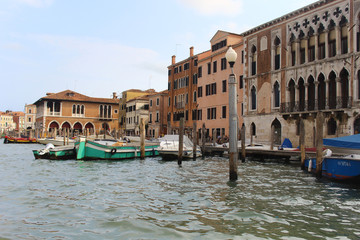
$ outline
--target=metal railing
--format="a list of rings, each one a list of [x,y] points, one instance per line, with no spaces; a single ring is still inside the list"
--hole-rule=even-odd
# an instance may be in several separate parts
[[[298,101],[281,103],[280,110],[281,113],[304,112],[312,111],[325,110],[337,110],[351,108],[352,106],[352,97],[337,97],[335,98],[325,99],[321,101],[318,100]]]

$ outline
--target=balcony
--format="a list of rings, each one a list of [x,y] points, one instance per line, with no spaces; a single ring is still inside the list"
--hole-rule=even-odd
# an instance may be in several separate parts
[[[175,108],[180,109],[186,108],[185,107],[185,102],[178,102],[175,104]]]
[[[47,116],[61,116],[61,112],[59,112],[47,111]]]
[[[315,112],[320,110],[341,111],[345,109],[349,109],[352,108],[352,97],[338,97],[335,99],[326,99],[320,102],[317,100],[300,101],[281,103],[280,110],[280,112],[284,114],[291,113],[296,113]]]

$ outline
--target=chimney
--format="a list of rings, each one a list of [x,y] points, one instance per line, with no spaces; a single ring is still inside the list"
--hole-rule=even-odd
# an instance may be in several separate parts
[[[192,47],[194,46],[190,47],[190,57],[193,57],[194,53],[194,47]]]
[[[172,57],[172,64],[173,66],[176,62],[176,56],[174,54]]]
[[[116,99],[117,97],[116,92],[113,92],[113,99]]]

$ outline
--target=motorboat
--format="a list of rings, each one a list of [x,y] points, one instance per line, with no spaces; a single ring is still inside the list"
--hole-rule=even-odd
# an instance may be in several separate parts
[[[179,135],[166,135],[163,137],[158,139],[160,143],[160,145],[157,149],[158,152],[160,156],[164,159],[177,159],[179,155]],[[192,158],[194,157],[193,153],[193,146],[194,146],[192,142],[188,137],[184,135],[183,138],[183,152],[182,157],[185,158]],[[199,146],[196,146],[196,155],[195,157],[200,157],[202,156],[201,149]]]

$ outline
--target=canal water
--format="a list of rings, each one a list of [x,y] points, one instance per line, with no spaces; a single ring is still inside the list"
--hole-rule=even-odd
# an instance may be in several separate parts
[[[248,161],[244,163],[239,162],[239,180],[235,183],[228,182],[228,159],[219,157],[211,157],[204,160],[185,161],[180,168],[175,161],[163,161],[159,158],[150,158],[111,162],[107,161],[80,161],[72,160],[64,161],[34,160],[31,149],[40,149],[41,145],[20,145],[4,144],[0,142],[0,239],[189,239],[360,239],[360,188],[322,180],[318,181],[311,175],[300,170],[297,163],[267,162]]]

